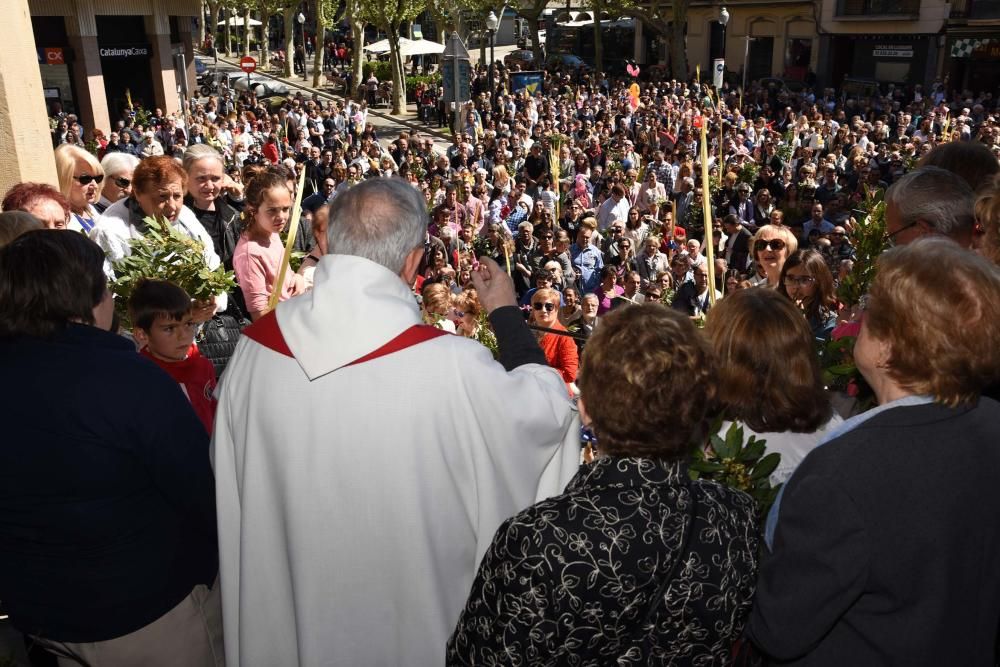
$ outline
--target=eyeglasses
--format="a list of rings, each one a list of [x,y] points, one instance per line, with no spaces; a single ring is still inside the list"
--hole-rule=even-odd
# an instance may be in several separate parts
[[[921,221],[917,220],[912,222],[905,225],[899,229],[894,232],[887,234],[886,239],[887,243],[889,247],[895,247],[896,243],[896,236],[906,230],[916,225]]]
[[[545,310],[547,312],[551,312],[555,310],[557,306],[555,304],[548,302],[543,303],[541,302],[537,302],[532,304],[533,309],[537,311]]]
[[[539,239],[546,240],[552,240],[554,236],[550,235],[543,235],[539,237],[541,238]]]
[[[776,239],[766,240],[762,239],[756,241],[754,245],[755,251],[760,252],[766,250],[782,251],[786,246],[784,241],[780,239]]]
[[[84,174],[84,175],[72,177],[77,181],[83,186],[88,186],[91,182],[95,182],[100,185],[105,177],[102,175],[96,175]]]
[[[128,188],[131,184],[132,180],[122,177],[115,177],[112,179],[116,186],[120,188]]]
[[[804,287],[813,284],[816,280],[811,276],[786,276],[785,281],[786,285],[792,285],[798,287]]]

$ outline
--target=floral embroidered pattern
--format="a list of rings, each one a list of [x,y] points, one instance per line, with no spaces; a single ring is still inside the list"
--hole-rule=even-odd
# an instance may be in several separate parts
[[[703,480],[686,483],[686,465],[645,459],[603,458],[582,467],[563,495],[538,503],[503,523],[480,566],[469,599],[448,646],[448,665],[571,665],[724,664],[750,610],[756,578],[758,539],[754,501],[747,495]],[[682,558],[650,623],[640,628],[661,582],[678,558]],[[693,525],[688,520],[692,492],[697,495]],[[689,530],[694,530],[684,553],[678,553]]]

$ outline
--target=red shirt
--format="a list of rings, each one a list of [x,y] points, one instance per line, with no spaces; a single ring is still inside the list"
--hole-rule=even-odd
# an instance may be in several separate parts
[[[548,365],[558,371],[564,380],[568,388],[571,383],[575,382],[579,364],[577,347],[572,337],[546,333],[539,342],[541,348],[545,355]],[[557,321],[551,328],[566,331],[565,327]]]
[[[180,385],[182,390],[188,398],[195,412],[205,427],[208,434],[212,433],[217,402],[214,396],[216,381],[214,368],[211,362],[200,354],[196,345],[192,344],[186,359],[182,361],[165,361],[155,357],[144,347],[140,353],[151,360],[164,370]]]

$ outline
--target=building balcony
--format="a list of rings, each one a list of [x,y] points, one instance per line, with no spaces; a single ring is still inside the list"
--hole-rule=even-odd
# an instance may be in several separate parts
[[[1000,0],[953,0],[949,17],[953,19],[980,20],[1000,19]]]
[[[836,18],[851,18],[866,19],[891,17],[896,18],[919,18],[920,10],[920,0],[838,0],[836,4]],[[995,2],[1000,2],[1000,0],[989,0]],[[968,2],[969,0],[958,0]]]

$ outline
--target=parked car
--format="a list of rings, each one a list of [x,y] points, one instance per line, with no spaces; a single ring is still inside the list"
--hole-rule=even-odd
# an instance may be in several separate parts
[[[194,67],[196,75],[196,78],[200,78],[208,71],[208,67],[200,57],[196,56],[194,58]]]
[[[545,61],[545,68],[559,68],[563,70],[570,71],[580,69],[587,71],[592,68],[581,58],[573,54],[550,54]]]
[[[233,85],[234,89],[238,91],[252,90],[257,98],[262,98],[276,96],[285,96],[289,94],[289,87],[281,81],[260,75],[254,74],[249,75],[249,80],[245,74],[236,79]]]
[[[504,56],[503,62],[506,67],[511,67],[516,65],[522,70],[532,69],[535,63],[533,51],[525,49],[519,49],[511,52]]]

